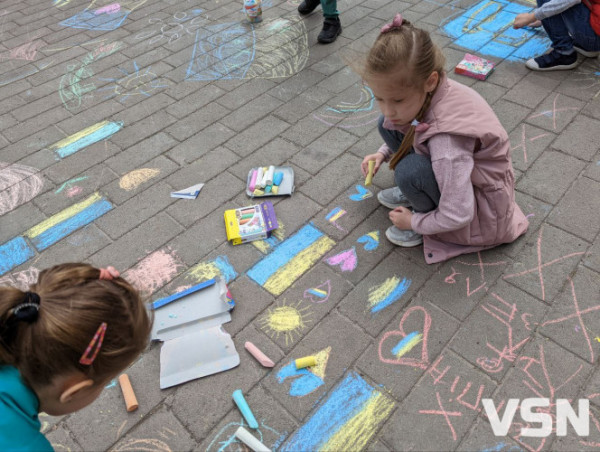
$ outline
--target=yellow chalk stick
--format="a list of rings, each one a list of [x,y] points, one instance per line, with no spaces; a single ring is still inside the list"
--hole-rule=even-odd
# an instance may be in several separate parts
[[[308,356],[306,357],[300,358],[295,360],[295,363],[296,369],[299,369],[316,365],[316,358],[313,356]]]
[[[263,190],[256,188],[253,193],[254,196],[261,196],[265,194],[264,190]]]
[[[375,161],[374,160],[370,160],[368,163],[368,173],[365,180],[365,186],[370,186],[372,182],[373,174],[375,165]]]
[[[272,194],[273,194],[277,195],[278,193],[279,187],[275,185],[274,184],[271,188],[271,190]]]

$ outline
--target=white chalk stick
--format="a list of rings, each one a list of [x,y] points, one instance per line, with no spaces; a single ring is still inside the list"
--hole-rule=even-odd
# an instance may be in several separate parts
[[[241,441],[254,451],[257,452],[270,452],[272,451],[268,448],[248,431],[243,427],[239,426],[234,435]]]
[[[259,166],[257,174],[256,183],[255,187],[263,189],[265,186],[263,182],[264,177],[263,168]]]
[[[274,167],[274,166],[270,165],[268,171],[267,170],[266,181],[266,185],[273,185]]]

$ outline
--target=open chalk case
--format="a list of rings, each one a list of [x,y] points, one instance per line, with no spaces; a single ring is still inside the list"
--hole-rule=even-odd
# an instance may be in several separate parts
[[[294,172],[292,167],[286,166],[267,166],[251,168],[248,174],[247,181],[246,192],[249,197],[256,198],[271,196],[276,196],[291,195],[295,189],[294,182]]]

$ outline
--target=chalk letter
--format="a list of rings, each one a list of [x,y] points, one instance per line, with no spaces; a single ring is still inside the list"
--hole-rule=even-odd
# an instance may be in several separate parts
[[[589,399],[579,399],[578,404],[578,416],[575,412],[567,399],[557,399],[556,411],[557,421],[557,436],[567,436],[567,419],[568,419],[578,436],[589,436]]]
[[[512,423],[515,414],[519,404],[519,399],[509,399],[502,418],[500,421],[493,399],[482,399],[482,403],[489,420],[495,436],[506,436]]]
[[[522,436],[533,437],[546,437],[550,435],[552,431],[552,418],[549,413],[537,412],[532,412],[531,407],[547,407],[551,404],[548,398],[529,398],[528,399],[524,399],[521,405],[520,412],[522,419],[526,422],[539,423],[543,424],[537,428],[522,428]]]

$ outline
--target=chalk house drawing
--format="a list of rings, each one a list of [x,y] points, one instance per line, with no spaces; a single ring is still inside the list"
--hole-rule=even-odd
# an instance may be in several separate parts
[[[280,18],[265,21],[257,26],[233,22],[205,26],[196,32],[196,41],[186,76],[186,80],[195,81],[206,81],[224,79],[276,78],[288,77],[300,71],[305,65],[309,54],[307,34],[303,21],[296,19],[287,19]]]
[[[536,30],[529,28],[514,29],[512,26],[515,18],[518,14],[530,12],[533,7],[523,5],[505,0],[483,0],[470,8],[463,14],[442,27],[454,39],[454,44],[484,55],[511,60],[527,59],[543,53],[551,47],[551,43],[544,31],[540,29]]]

